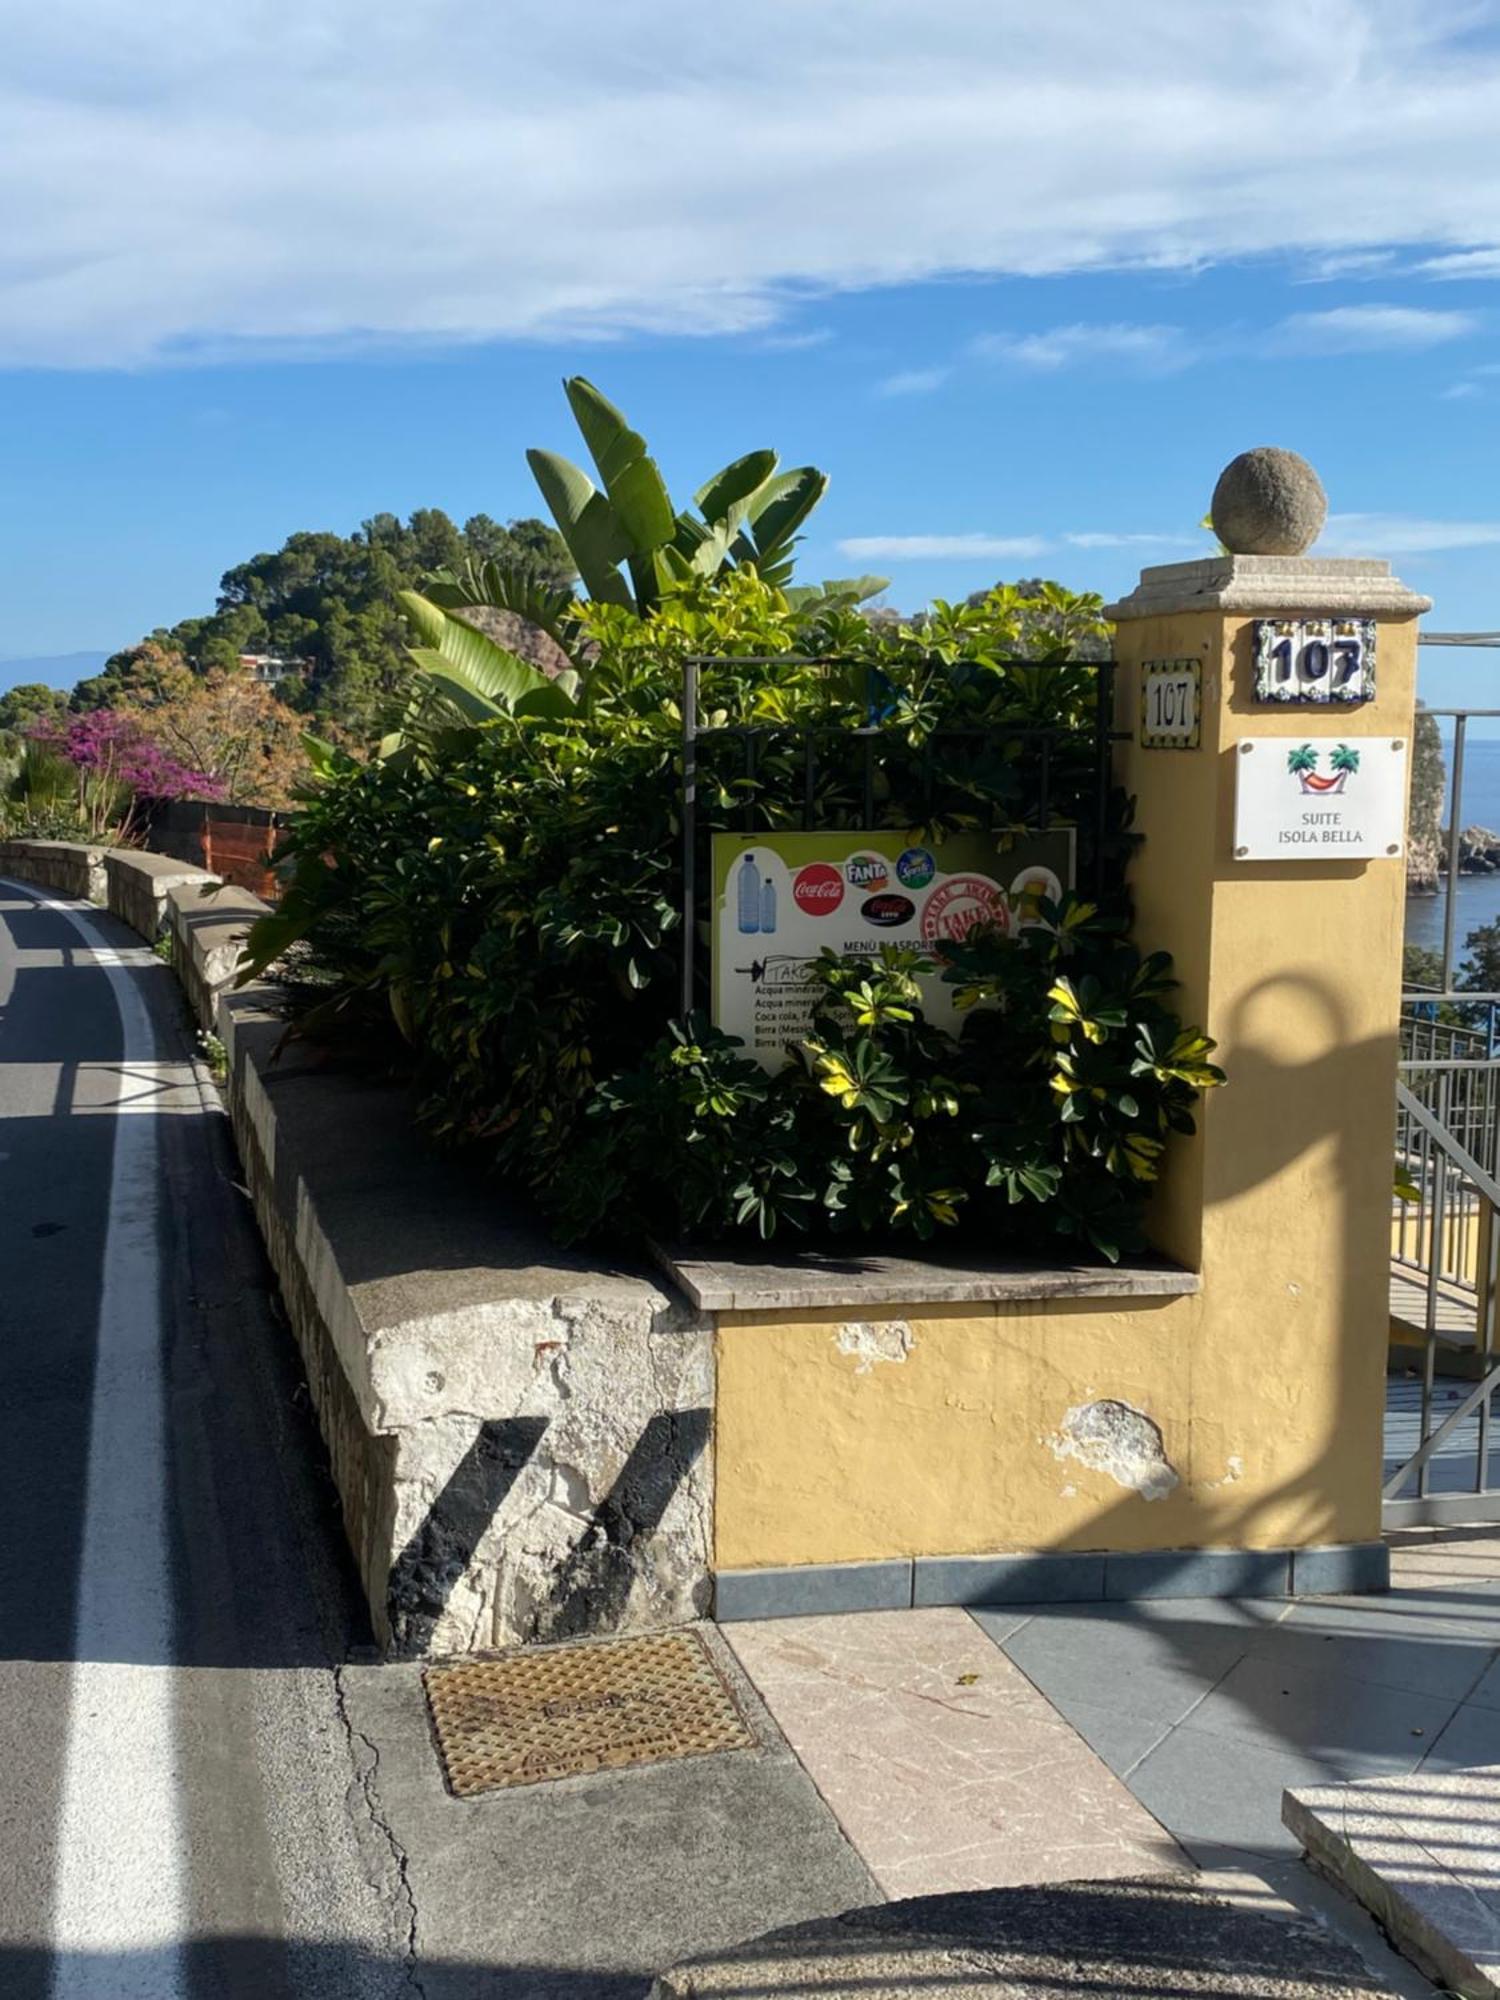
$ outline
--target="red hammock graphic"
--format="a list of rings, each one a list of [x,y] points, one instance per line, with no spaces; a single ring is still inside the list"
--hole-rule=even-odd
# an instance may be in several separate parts
[[[1299,774],[1303,792],[1322,793],[1339,792],[1343,789],[1347,773],[1342,772],[1328,776],[1305,772]]]

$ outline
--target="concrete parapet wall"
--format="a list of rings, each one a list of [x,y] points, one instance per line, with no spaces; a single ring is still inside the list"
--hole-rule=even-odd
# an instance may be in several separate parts
[[[49,840],[0,840],[0,873],[27,880],[63,896],[102,904],[106,897],[105,858],[107,851],[104,847]]]
[[[174,963],[199,1019],[215,1025],[228,1053],[230,1110],[252,1200],[306,1368],[346,1526],[379,1639],[393,1653],[455,1652],[579,1634],[657,1628],[704,1617],[711,1605],[713,1324],[639,1269],[602,1265],[555,1250],[494,1187],[422,1145],[405,1092],[285,1040],[278,993],[266,986],[232,989],[245,932],[265,905],[169,857],[13,841],[0,848],[0,871],[71,896],[87,877],[97,899],[150,941],[170,931]]]
[[[206,890],[202,884],[174,887],[167,894],[174,967],[202,1027],[214,1029],[218,993],[233,985],[251,926],[269,907],[249,891],[226,884]]]
[[[136,850],[112,849],[104,857],[107,909],[153,944],[168,933],[170,917],[169,897],[173,890],[189,889],[196,893],[220,880],[206,871],[169,857]]]
[[[495,1189],[420,1145],[405,1094],[295,1046],[272,1062],[285,1028],[264,988],[220,997],[217,1029],[229,1055],[231,1105],[253,1199],[300,1345],[378,1635],[393,1652],[445,1652],[668,1625],[703,1616],[710,1607],[712,1324],[639,1272],[574,1261],[532,1230]]]

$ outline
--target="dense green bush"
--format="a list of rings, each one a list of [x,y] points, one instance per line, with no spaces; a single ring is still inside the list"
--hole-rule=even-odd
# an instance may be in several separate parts
[[[1073,1237],[1111,1257],[1140,1244],[1141,1191],[1155,1176],[1168,1132],[1192,1130],[1189,1107],[1200,1089],[1218,1079],[1206,1038],[1182,1027],[1161,1002],[1170,981],[1162,954],[1143,961],[1089,905],[1070,897],[1015,940],[982,934],[952,953],[960,1003],[974,1007],[958,1040],[923,1019],[920,957],[888,948],[875,963],[826,956],[817,971],[823,993],[800,1061],[771,1078],[701,1017],[655,1044],[637,1069],[601,1084],[583,1122],[571,1173],[556,1186],[557,1211],[572,1233],[671,1220],[699,1237],[788,1225],[881,1237],[902,1229],[922,1238],[966,1224],[990,1246],[1035,1247],[1039,1231]]]
[[[78,771],[57,751],[18,732],[0,734],[0,837],[13,838],[80,840],[88,837],[89,828],[78,796]]]
[[[796,826],[803,810],[802,726],[828,730],[814,812],[820,827],[863,824],[863,749],[849,731],[881,713],[875,808],[880,824],[943,831],[1017,825],[1035,790],[1044,729],[1055,813],[1074,820],[1091,867],[1095,674],[1062,662],[1101,631],[1097,599],[999,589],[979,606],[938,606],[922,626],[871,623],[836,601],[801,610],[747,569],[673,594],[647,619],[611,603],[581,607],[580,686],[567,714],[503,714],[477,728],[428,723],[388,757],[363,764],[331,751],[285,845],[289,893],[253,939],[260,967],[292,948],[317,1005],[307,1028],[389,1012],[411,1052],[427,1118],[446,1137],[481,1146],[568,1236],[830,1226],[876,1235],[964,1226],[1019,1244],[1056,1230],[1111,1254],[1137,1240],[1140,1209],[1168,1131],[1190,1127],[1189,1103],[1217,1074],[1165,1006],[1166,964],[1123,943],[1124,911],[1071,899],[1016,941],[976,937],[949,969],[972,1008],[958,1041],[924,1023],[911,960],[827,964],[816,1037],[772,1080],[704,1022],[677,1024],[682,886],[677,764],[683,656],[734,655],[703,672],[704,741],[699,796],[704,832]],[[777,727],[748,782],[733,727],[752,721]],[[1128,836],[1117,800],[1105,863],[1117,876]]]

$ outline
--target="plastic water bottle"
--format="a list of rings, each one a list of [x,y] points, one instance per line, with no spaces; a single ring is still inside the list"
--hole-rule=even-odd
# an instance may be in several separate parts
[[[738,917],[738,929],[741,934],[755,934],[761,929],[761,879],[752,855],[747,853],[743,860],[737,883]]]
[[[777,903],[775,883],[768,875],[762,886],[760,904],[760,929],[762,933],[773,934],[777,926]]]

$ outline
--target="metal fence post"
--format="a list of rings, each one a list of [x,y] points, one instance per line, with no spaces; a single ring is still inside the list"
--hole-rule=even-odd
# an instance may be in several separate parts
[[[698,661],[689,659],[684,662],[682,712],[682,753],[683,927],[681,1011],[684,1027],[693,1012],[695,997],[696,891],[696,828]]]

